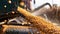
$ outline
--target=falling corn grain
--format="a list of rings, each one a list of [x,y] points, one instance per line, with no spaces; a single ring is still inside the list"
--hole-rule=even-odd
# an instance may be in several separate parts
[[[41,32],[43,32],[45,34],[60,34],[60,27],[58,27],[54,25],[53,24],[48,22],[41,17],[35,16],[33,15],[29,12],[19,7],[18,8],[17,10],[26,17],[26,19],[30,22],[37,28],[38,28],[38,29],[40,32],[42,34]]]

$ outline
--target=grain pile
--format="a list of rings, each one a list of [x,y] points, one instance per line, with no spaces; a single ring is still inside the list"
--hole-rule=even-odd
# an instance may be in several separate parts
[[[58,27],[54,25],[53,24],[48,22],[45,20],[44,19],[44,18],[32,15],[30,12],[28,12],[25,10],[19,7],[18,8],[17,10],[26,17],[26,19],[34,25],[34,27],[38,28],[38,30],[39,30],[41,34],[60,34],[60,27]]]

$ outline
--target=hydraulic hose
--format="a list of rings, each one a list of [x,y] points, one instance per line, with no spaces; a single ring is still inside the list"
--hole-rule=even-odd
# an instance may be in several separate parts
[[[46,3],[42,5],[35,9],[33,10],[35,11],[42,8],[47,5],[51,8],[52,8],[51,4],[50,3]]]

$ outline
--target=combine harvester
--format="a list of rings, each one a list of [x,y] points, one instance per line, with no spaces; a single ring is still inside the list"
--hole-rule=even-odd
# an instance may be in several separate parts
[[[10,5],[9,3],[6,3],[6,5],[8,4],[8,6],[10,10],[9,10],[9,12],[8,12],[8,8],[4,8],[3,6],[1,11],[4,11],[3,9],[7,9],[5,11],[7,10],[7,12],[5,13],[4,12],[0,12],[3,13],[3,14],[0,15],[0,21],[1,23],[0,24],[1,29],[0,29],[0,34],[60,34],[60,27],[59,27],[53,24],[52,22],[47,21],[42,17],[41,16],[37,16],[37,15],[40,15],[46,13],[45,11],[53,11],[53,10],[56,10],[54,7],[51,6],[49,3],[43,4],[42,6],[36,9],[35,9],[32,13],[31,12],[27,11],[24,9],[23,8],[19,7],[19,5],[18,6],[16,6],[17,3],[16,4],[14,4],[15,1],[12,1],[13,4]],[[43,8],[46,9],[46,10],[43,11],[43,10],[38,10],[39,9],[42,8],[43,6],[48,5],[51,7],[47,9],[47,8]],[[5,5],[5,3],[2,2],[1,4],[2,6]],[[42,11],[42,12],[40,12],[40,14],[39,13],[37,14],[36,13],[40,11]],[[11,11],[12,10],[12,7],[13,7],[14,10],[13,11]],[[15,8],[14,8],[14,5],[15,5]],[[14,9],[17,8],[17,10]],[[37,12],[34,12],[34,11],[37,11]],[[19,19],[21,19],[19,22]],[[18,23],[15,23],[15,21]],[[23,24],[20,23],[22,22]],[[18,2],[17,0],[16,2]],[[21,18],[19,18],[21,16]],[[38,29],[38,31],[36,29]],[[24,21],[25,18],[25,21]],[[13,21],[13,22],[10,22]],[[3,5],[2,4],[3,3]],[[60,10],[58,9],[60,11]],[[20,21],[22,21],[20,22]],[[2,1],[2,0],[1,0]],[[5,0],[4,1],[5,1]],[[14,5],[13,5],[14,4]],[[13,5],[13,6],[12,5]],[[1,6],[0,6],[1,7]],[[6,6],[5,6],[6,7]],[[12,6],[12,7],[11,7]],[[18,7],[18,8],[17,7]],[[1,8],[0,9],[1,9]],[[38,11],[37,10],[38,10]],[[11,11],[11,12],[10,11]],[[51,18],[51,17],[50,17]],[[23,20],[22,19],[23,19]],[[17,20],[18,20],[18,21]],[[12,24],[13,23],[13,24]],[[24,24],[25,23],[25,24]],[[26,24],[27,23],[27,24]],[[39,32],[38,32],[39,31]]]

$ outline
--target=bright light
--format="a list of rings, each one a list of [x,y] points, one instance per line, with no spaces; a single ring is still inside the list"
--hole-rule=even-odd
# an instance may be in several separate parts
[[[43,4],[48,2],[49,3],[52,5],[53,4],[58,4],[56,5],[60,6],[60,0],[35,0],[36,2],[36,4],[33,3],[34,0],[32,0],[31,5],[33,9],[39,7],[37,6],[41,6]],[[47,5],[47,7],[48,7],[48,6]]]

